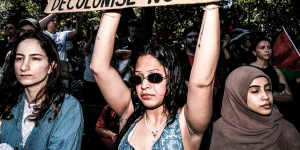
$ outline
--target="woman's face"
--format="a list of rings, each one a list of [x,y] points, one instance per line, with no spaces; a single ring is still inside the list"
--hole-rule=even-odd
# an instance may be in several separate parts
[[[270,59],[272,55],[272,51],[271,47],[270,42],[263,40],[264,41],[260,41],[256,47],[256,49],[254,53],[255,56],[259,59],[266,60],[270,60]]]
[[[30,87],[35,86],[41,87],[45,85],[48,79],[48,75],[51,73],[51,69],[50,65],[48,61],[48,58],[45,52],[41,47],[37,39],[25,39],[18,45],[15,60],[14,66],[16,77],[19,82],[26,87]]]
[[[268,80],[264,77],[258,77],[253,80],[248,89],[247,102],[248,107],[253,111],[259,114],[264,115],[270,115],[272,111],[273,103],[273,97],[272,92],[271,85]]]
[[[157,59],[150,55],[145,55],[147,56],[140,56],[137,61],[135,75],[136,75],[142,78],[142,80],[141,84],[137,84],[136,86],[136,90],[139,98],[145,107],[152,109],[158,108],[158,107],[162,106],[163,100],[166,92],[166,88],[167,80],[165,80],[166,74],[165,68],[161,65]],[[148,79],[148,75],[153,74],[153,73],[157,73],[161,75],[163,78],[162,82],[156,83],[151,83]]]

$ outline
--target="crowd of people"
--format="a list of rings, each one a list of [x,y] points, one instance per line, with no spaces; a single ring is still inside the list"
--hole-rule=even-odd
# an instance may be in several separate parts
[[[19,21],[8,21],[5,39],[0,41],[0,150],[29,150],[57,149],[68,150],[91,149],[96,142],[100,149],[129,149],[168,149],[172,150],[186,149],[190,150],[206,149],[217,150],[221,149],[228,150],[237,149],[300,150],[300,120],[293,115],[298,112],[300,95],[297,91],[300,86],[300,73],[275,66],[271,64],[273,39],[260,32],[237,28],[232,31],[225,30],[220,22],[218,3],[208,3],[203,8],[202,25],[196,24],[185,28],[182,37],[183,48],[175,44],[170,32],[163,35],[154,32],[152,37],[145,37],[143,33],[147,30],[139,19],[128,20],[128,34],[122,38],[118,36],[119,23],[122,16],[122,10],[103,12],[100,24],[89,29],[80,29],[78,21],[72,30],[58,31],[57,26],[58,18],[56,14],[51,14],[40,20],[26,18]],[[85,44],[79,45],[78,40],[81,30],[87,31]],[[295,46],[300,49],[300,40],[295,40]],[[97,110],[91,112],[91,105]],[[288,73],[293,74],[291,79]]]

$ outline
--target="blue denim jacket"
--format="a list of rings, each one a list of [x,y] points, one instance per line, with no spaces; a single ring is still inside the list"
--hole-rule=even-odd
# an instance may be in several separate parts
[[[26,141],[25,145],[22,145],[22,135],[21,130],[24,107],[25,94],[23,94],[18,104],[12,109],[12,113],[14,117],[10,120],[2,120],[1,132],[0,139],[0,143],[6,143],[12,146],[12,147],[16,147],[20,150],[80,150],[82,138],[84,124],[82,110],[81,106],[78,100],[72,96],[68,95],[65,95],[65,99],[62,105],[59,113],[55,120],[48,120],[54,114],[52,105],[47,112],[41,120],[39,120],[38,125],[34,127],[32,131]]]

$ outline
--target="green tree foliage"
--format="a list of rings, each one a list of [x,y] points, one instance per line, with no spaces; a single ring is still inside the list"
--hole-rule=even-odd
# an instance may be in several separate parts
[[[300,5],[299,0],[224,0],[227,1],[231,1],[233,5],[229,8],[225,8],[221,9],[222,28],[225,29],[226,25],[230,24],[234,27],[250,28],[257,31],[263,31],[267,33],[272,37],[278,34],[281,30],[283,25],[292,36],[299,35],[300,13],[296,6]],[[141,17],[142,20],[149,19],[149,12],[153,18],[153,22],[149,22],[153,24],[153,28],[148,30],[155,32],[161,30],[167,30],[172,34],[172,38],[179,41],[186,27],[193,25],[200,25],[203,11],[200,7],[204,5],[181,5],[179,6],[174,6],[158,7],[154,8],[150,11],[145,11],[144,9],[138,8],[133,9],[135,16],[133,17],[132,14],[128,15],[126,19],[136,17]],[[0,11],[1,15],[0,26],[1,33],[3,33],[5,24],[9,18],[13,18],[17,20],[27,17],[32,17],[38,19],[40,19],[48,15],[43,12],[46,6],[46,1],[42,0],[0,0]],[[86,29],[99,24],[101,13],[101,11],[93,11],[95,12],[73,13],[68,13],[59,15],[61,21],[59,25],[62,26],[66,25],[70,19],[74,22],[75,19],[80,22],[81,29],[83,29],[84,34]],[[144,12],[148,12],[148,15],[144,16]]]
[[[232,17],[227,18],[233,20],[235,26],[249,27],[249,26],[259,31],[265,31],[268,35],[272,37],[278,34],[281,30],[283,25],[287,29],[290,34],[296,36],[299,32],[299,9],[295,6],[299,6],[299,2],[291,0],[234,0],[232,7],[228,11],[232,13]]]

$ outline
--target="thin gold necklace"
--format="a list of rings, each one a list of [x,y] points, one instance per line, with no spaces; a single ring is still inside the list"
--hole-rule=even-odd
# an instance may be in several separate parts
[[[166,121],[165,119],[163,122],[162,121],[158,128],[154,129],[151,129],[148,124],[147,120],[146,113],[145,113],[144,117],[145,115],[144,119],[144,123],[147,129],[149,130],[153,137],[153,139],[156,139],[156,137],[158,134],[162,129],[162,128],[164,125]]]

